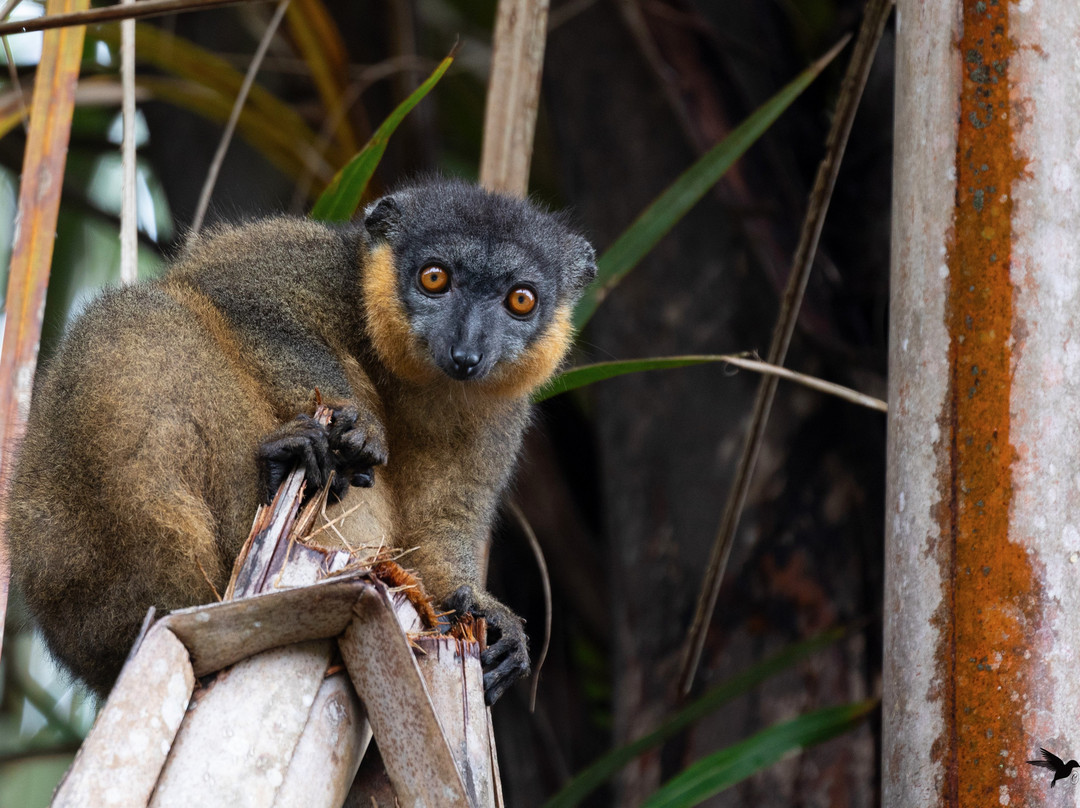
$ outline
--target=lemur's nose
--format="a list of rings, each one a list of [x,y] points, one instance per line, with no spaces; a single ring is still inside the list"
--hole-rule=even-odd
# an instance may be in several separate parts
[[[450,352],[453,363],[458,376],[463,379],[467,378],[473,374],[483,358],[483,354],[465,348],[453,347]]]

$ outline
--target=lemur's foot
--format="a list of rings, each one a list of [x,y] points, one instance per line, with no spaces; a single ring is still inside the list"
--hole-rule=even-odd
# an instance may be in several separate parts
[[[361,419],[356,407],[350,405],[334,410],[329,429],[329,444],[336,473],[332,485],[331,493],[340,499],[350,484],[359,487],[371,487],[374,482],[374,466],[386,464],[388,455],[384,427],[374,418]]]
[[[459,614],[469,613],[486,620],[490,632],[495,632],[495,640],[481,655],[481,663],[484,673],[485,701],[492,706],[516,680],[527,675],[531,669],[528,651],[528,640],[524,630],[523,620],[501,603],[485,593],[477,594],[471,586],[466,585],[459,588],[446,599],[443,605]]]

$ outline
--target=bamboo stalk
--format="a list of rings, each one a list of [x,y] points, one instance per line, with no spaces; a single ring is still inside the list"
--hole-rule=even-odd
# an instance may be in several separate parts
[[[538,105],[546,35],[549,0],[500,0],[497,7],[490,78],[486,104],[483,143],[480,170],[480,184],[486,189],[523,197],[527,191]]]
[[[0,463],[0,526],[6,515],[6,497],[16,448],[24,435],[36,365],[62,185],[84,34],[82,28],[51,33],[43,38],[42,54],[35,79],[30,125],[24,159],[6,302],[6,318],[0,366],[0,445],[4,449]],[[0,534],[0,645],[2,643],[10,580],[10,561],[5,537]],[[86,7],[90,0],[59,0],[49,4],[50,10],[59,7],[66,11]]]

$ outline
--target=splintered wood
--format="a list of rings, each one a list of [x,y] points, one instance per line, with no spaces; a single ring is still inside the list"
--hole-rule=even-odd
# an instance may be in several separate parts
[[[503,806],[489,712],[484,703],[480,648],[467,625],[446,636],[438,633],[440,619],[416,578],[396,564],[381,535],[362,545],[347,543],[327,514],[324,491],[303,503],[304,473],[299,468],[285,479],[272,503],[259,509],[222,602],[176,611],[151,625],[139,643],[54,799],[55,806],[220,806],[338,808],[344,803],[369,805],[374,797],[350,787],[373,734],[399,806]],[[315,416],[328,423],[331,412],[321,406]]]

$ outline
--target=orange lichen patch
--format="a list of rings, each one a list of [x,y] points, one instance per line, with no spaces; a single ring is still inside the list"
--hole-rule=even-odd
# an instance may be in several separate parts
[[[965,0],[960,50],[963,72],[956,163],[957,185],[953,235],[948,258],[949,284],[946,324],[950,334],[950,392],[942,430],[949,438],[945,487],[949,492],[948,506],[939,510],[946,544],[944,578],[950,582],[941,626],[944,638],[938,654],[938,675],[946,728],[934,749],[934,758],[945,763],[947,775],[941,802],[948,805],[997,805],[1000,787],[1009,784],[1002,764],[1022,760],[1028,750],[1017,699],[1021,705],[1033,684],[1024,649],[1038,622],[1038,582],[1023,547],[1010,541],[1009,527],[1014,449],[1010,442],[1011,357],[1014,291],[1010,275],[1012,190],[1026,166],[1015,154],[1009,94],[1009,60],[1014,47],[1008,37],[1008,3],[1003,0]]]

